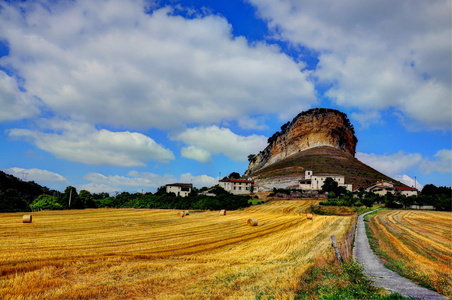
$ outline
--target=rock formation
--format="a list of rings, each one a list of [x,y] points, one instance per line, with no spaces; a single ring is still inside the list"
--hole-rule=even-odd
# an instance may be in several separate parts
[[[245,173],[245,176],[249,176],[253,173],[282,159],[308,149],[321,146],[329,146],[337,148],[354,157],[356,148],[357,140],[354,134],[354,129],[352,125],[345,114],[339,111],[332,109],[316,108],[298,114],[292,121],[287,123],[281,127],[282,132],[276,132],[273,136],[268,139],[268,146],[258,154],[249,156],[250,163],[248,169]]]

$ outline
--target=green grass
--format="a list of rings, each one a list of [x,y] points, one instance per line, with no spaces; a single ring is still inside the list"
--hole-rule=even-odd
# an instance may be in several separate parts
[[[327,260],[317,261],[315,265],[307,270],[300,280],[300,288],[295,297],[296,300],[311,300],[315,299],[330,300],[362,299],[391,300],[414,299],[412,298],[407,298],[399,294],[389,294],[383,289],[372,285],[370,280],[364,275],[362,266],[358,263],[353,261],[343,263],[341,267],[335,262]]]

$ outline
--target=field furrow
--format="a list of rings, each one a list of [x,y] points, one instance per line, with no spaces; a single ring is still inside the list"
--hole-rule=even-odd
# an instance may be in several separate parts
[[[351,217],[325,216],[315,216],[313,221],[307,220],[305,212],[311,201],[277,201],[242,210],[227,212],[227,216],[220,216],[218,211],[192,212],[187,217],[177,218],[177,210],[166,210],[106,209],[33,213],[33,223],[23,225],[20,214],[0,214],[0,299],[7,299],[68,299],[104,298],[115,299],[137,298],[142,299],[203,299],[207,298],[224,299],[253,299],[258,295],[270,295],[292,299],[296,290],[298,277],[313,263],[314,258],[331,248],[330,235],[344,235],[351,223]],[[257,218],[259,226],[247,226],[248,218]]]
[[[422,284],[430,287],[447,296],[452,298],[452,245],[452,214],[448,212],[434,212],[394,210],[381,212],[371,217],[370,230],[373,237],[375,249],[385,263],[405,276]]]

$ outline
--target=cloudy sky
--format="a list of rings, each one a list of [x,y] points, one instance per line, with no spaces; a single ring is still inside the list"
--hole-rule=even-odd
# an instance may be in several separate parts
[[[417,177],[417,187],[430,183],[440,186],[450,186],[452,162],[451,137],[451,2],[447,0],[416,1],[408,0],[345,0],[341,1],[259,0],[198,1],[194,0],[143,1],[137,0],[75,0],[67,1],[44,0],[40,1],[0,1],[0,170],[62,191],[69,184],[92,192],[135,191],[155,191],[158,186],[174,182],[190,182],[199,187],[214,185],[219,177],[235,172],[244,173],[248,165],[247,156],[265,148],[268,137],[302,111],[317,107],[335,108],[346,113],[355,127],[358,140],[357,157],[383,173],[412,185]]]

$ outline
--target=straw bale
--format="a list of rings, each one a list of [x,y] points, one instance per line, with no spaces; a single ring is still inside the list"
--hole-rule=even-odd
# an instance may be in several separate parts
[[[177,216],[180,217],[184,217],[185,215],[186,214],[182,211],[178,212]]]
[[[187,215],[189,215],[189,210],[184,210],[184,214]]]
[[[220,211],[220,216],[225,216],[226,214],[226,209],[225,211],[224,209]]]
[[[311,213],[307,213],[307,219],[312,220],[313,218],[313,214]]]
[[[23,223],[32,223],[32,215],[24,215],[23,218]]]
[[[249,226],[258,226],[258,222],[257,219],[253,218],[250,219],[249,218],[247,222]]]

